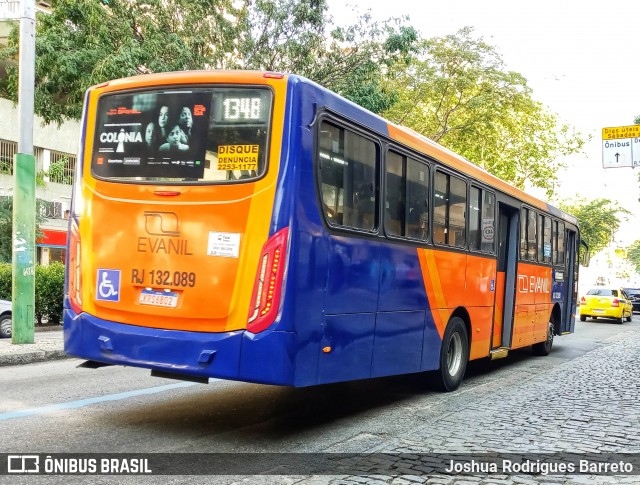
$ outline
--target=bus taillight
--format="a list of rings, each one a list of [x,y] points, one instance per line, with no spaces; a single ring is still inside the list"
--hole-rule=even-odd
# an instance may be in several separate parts
[[[69,300],[72,308],[76,313],[80,313],[82,311],[81,280],[81,264],[80,239],[78,227],[75,222],[72,222],[69,240],[68,279],[69,283],[68,289],[69,293]]]
[[[255,333],[265,330],[274,320],[278,312],[285,266],[288,237],[288,226],[275,234],[266,242],[262,250],[252,296],[247,328],[251,332]]]

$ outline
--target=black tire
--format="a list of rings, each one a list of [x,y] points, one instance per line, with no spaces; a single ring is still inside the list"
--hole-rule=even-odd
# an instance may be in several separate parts
[[[586,317],[587,319],[586,315],[580,315],[580,321],[584,322],[585,320],[586,322]]]
[[[537,355],[541,356],[545,356],[549,355],[552,347],[554,336],[554,322],[552,318],[551,318],[548,324],[547,341],[537,343],[532,345],[532,351]]]
[[[624,318],[622,317],[617,319],[616,318],[616,323],[621,325],[622,324],[624,323]]]
[[[631,315],[626,318],[627,322],[631,322],[632,320],[632,316]]]
[[[11,315],[4,315],[0,317],[0,338],[10,338],[12,335],[12,319]]]
[[[469,356],[469,342],[467,330],[463,320],[458,317],[454,317],[448,323],[443,337],[439,360],[440,368],[435,372],[434,379],[434,383],[439,390],[449,392],[456,390],[463,380]]]

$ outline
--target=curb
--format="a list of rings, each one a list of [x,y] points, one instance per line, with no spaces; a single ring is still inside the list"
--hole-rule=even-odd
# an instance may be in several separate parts
[[[42,350],[0,355],[0,367],[8,366],[21,365],[33,363],[43,362],[51,360],[57,360],[71,358],[63,350],[59,349],[60,350]]]

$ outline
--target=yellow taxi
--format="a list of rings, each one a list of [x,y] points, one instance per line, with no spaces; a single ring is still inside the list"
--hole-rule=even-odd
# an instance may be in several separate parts
[[[588,290],[586,295],[581,298],[579,312],[581,321],[585,321],[589,317],[594,319],[599,318],[617,319],[617,323],[622,324],[625,319],[629,322],[631,321],[633,309],[631,299],[622,288],[598,287]]]

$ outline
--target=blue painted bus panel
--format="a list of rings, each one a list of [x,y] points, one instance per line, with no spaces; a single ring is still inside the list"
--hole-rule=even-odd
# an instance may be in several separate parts
[[[249,332],[243,332],[242,341],[242,349],[240,357],[239,379],[255,382],[284,385],[292,385],[294,377],[294,348],[295,334],[289,332],[268,331],[257,334],[253,334]],[[304,381],[298,385],[310,385],[315,382]]]
[[[368,378],[370,374],[374,337],[375,321],[375,313],[353,313],[353,314],[325,316],[324,332],[321,344],[321,349],[329,348],[329,352],[320,351],[318,367],[318,383],[326,383]]]
[[[324,308],[325,314],[363,313],[377,311],[378,297],[379,263],[380,244],[376,241],[335,236],[331,238],[329,244],[329,258],[328,278]]]
[[[381,251],[378,311],[390,312],[394,311],[425,310],[429,305],[424,285],[424,281],[416,248],[396,243],[382,246]]]
[[[425,324],[423,346],[421,370],[424,371],[429,371],[439,369],[439,362],[441,346],[441,339],[430,311],[427,311]]]
[[[421,368],[422,350],[424,335],[425,311],[415,311],[411,312],[381,312],[376,315],[375,336],[371,377],[378,377],[397,374],[419,372]]]
[[[164,330],[110,322],[93,317],[85,313],[78,315],[66,308],[64,318],[64,351],[76,357],[114,364],[135,366],[191,375],[237,379],[241,345],[242,331],[218,333],[189,332],[173,330]]]

